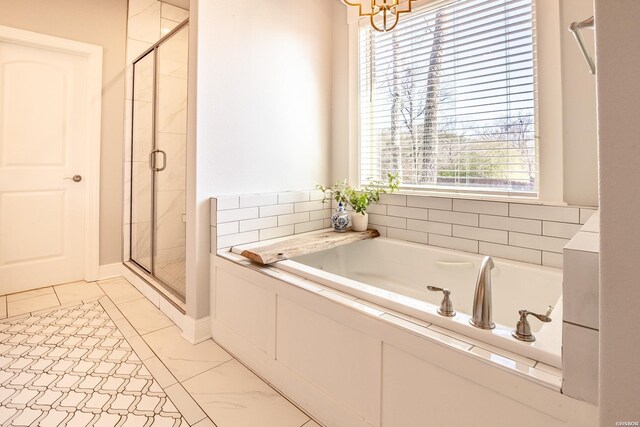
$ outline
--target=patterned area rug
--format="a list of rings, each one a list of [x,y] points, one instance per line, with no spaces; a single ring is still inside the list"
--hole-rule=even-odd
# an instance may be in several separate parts
[[[92,302],[76,306],[56,309],[45,313],[0,321],[0,426],[60,426],[79,427],[94,426],[101,427],[116,426],[137,427],[148,426],[167,427],[188,426],[182,416],[135,353],[98,302]]]

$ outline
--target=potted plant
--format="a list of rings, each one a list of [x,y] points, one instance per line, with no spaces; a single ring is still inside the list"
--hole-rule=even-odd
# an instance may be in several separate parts
[[[327,187],[319,185],[316,187],[325,194],[323,203],[330,199],[332,199],[338,202],[338,211],[332,218],[335,230],[341,232],[346,231],[346,225],[344,222],[345,210],[348,205],[354,210],[351,216],[352,229],[355,231],[366,231],[368,224],[368,215],[366,211],[369,205],[373,202],[378,202],[381,194],[398,190],[399,182],[398,174],[387,173],[387,182],[373,182],[358,190],[349,185],[347,180],[337,182],[331,187]]]

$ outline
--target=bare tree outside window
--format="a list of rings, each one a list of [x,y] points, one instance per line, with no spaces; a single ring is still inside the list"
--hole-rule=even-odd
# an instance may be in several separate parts
[[[403,186],[423,188],[461,188],[515,192],[536,192],[537,178],[534,101],[533,33],[531,0],[458,0],[441,7],[416,13],[404,21],[391,33],[377,33],[368,28],[361,29],[361,181],[368,182],[381,179],[388,173],[398,173]]]

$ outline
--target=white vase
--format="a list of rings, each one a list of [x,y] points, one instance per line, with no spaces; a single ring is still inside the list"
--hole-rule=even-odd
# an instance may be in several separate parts
[[[360,213],[353,212],[351,215],[352,227],[353,231],[366,231],[368,226],[368,215],[366,212]]]

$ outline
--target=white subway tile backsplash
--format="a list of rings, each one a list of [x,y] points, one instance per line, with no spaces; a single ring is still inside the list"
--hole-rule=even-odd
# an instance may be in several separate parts
[[[289,203],[287,204],[276,205],[268,206],[261,206],[259,209],[259,217],[265,217],[282,215],[289,214],[293,213],[294,209],[293,203]]]
[[[428,211],[427,209],[408,207],[391,205],[387,207],[387,215],[392,216],[417,219],[424,220],[428,220]]]
[[[322,210],[313,211],[309,212],[310,219],[309,217],[310,221],[329,219],[331,218],[333,211],[332,209],[324,209]]]
[[[452,210],[452,199],[446,198],[423,196],[407,196],[407,206],[412,207],[427,208],[431,209],[446,210]]]
[[[368,207],[367,211],[369,214],[373,214],[386,215],[387,213],[387,205],[377,203],[373,203]]]
[[[278,204],[290,203],[299,202],[304,202],[309,201],[309,191],[294,191],[288,192],[278,193]]]
[[[543,235],[547,236],[565,238],[570,239],[580,230],[581,226],[580,224],[572,224],[556,222],[543,221]]]
[[[563,268],[563,255],[558,253],[546,252],[542,252],[542,265],[550,267],[559,268]]]
[[[217,217],[218,224],[227,222],[258,218],[258,207],[251,207],[253,208],[235,209],[222,211],[218,211]]]
[[[280,227],[270,228],[259,230],[259,237],[260,241],[273,239],[288,236],[294,234],[294,225],[287,225]]]
[[[482,254],[502,258],[540,265],[542,261],[542,255],[541,251],[532,249],[509,246],[485,242],[480,242],[479,247],[479,252]]]
[[[424,232],[429,233],[445,235],[450,236],[452,235],[452,226],[451,224],[432,222],[428,221],[424,221],[413,219],[407,219],[407,229],[411,230]]]
[[[382,194],[380,197],[379,203],[388,205],[405,206],[407,205],[407,196],[398,194]]]
[[[259,241],[259,234],[257,230],[256,231],[252,231],[224,236],[220,236],[217,238],[218,242],[218,247],[223,248],[235,246],[243,244],[253,243],[254,242]]]
[[[298,234],[313,231],[320,230],[324,228],[324,220],[318,220],[316,221],[312,221],[300,223],[295,224],[295,234]]]
[[[239,196],[222,196],[216,197],[217,205],[217,210],[219,211],[233,209],[237,209],[240,207],[239,200]]]
[[[562,251],[564,246],[594,211],[590,208],[533,205],[529,204],[401,194],[382,194],[379,203],[373,203],[368,208],[370,228],[378,230],[382,236],[397,239],[483,254],[553,267],[562,268]],[[217,235],[221,238],[218,247],[227,247],[251,241],[264,240],[331,227],[331,216],[335,209],[335,203],[322,203],[325,194],[318,190],[232,196],[223,196],[212,200],[211,225],[217,225]],[[594,248],[598,245],[597,236],[594,240]]]
[[[426,244],[428,241],[427,237],[427,233],[395,228],[389,227],[387,229],[387,237],[394,239]]]
[[[319,190],[311,190],[309,194],[309,200],[312,201],[322,201],[325,197],[325,193]]]
[[[302,212],[293,214],[278,216],[278,226],[281,226],[309,221],[309,212]]]
[[[478,253],[479,247],[479,242],[475,240],[470,240],[461,238],[445,236],[434,234],[429,234],[429,245],[453,249],[467,252]]]
[[[459,225],[453,225],[453,236],[463,238],[503,244],[508,244],[508,231],[488,229]]]
[[[369,223],[375,225],[379,225],[397,228],[406,229],[407,220],[405,218],[395,217],[383,215],[369,214]]]
[[[548,206],[533,205],[527,204],[519,204],[511,203],[509,207],[509,216],[515,217],[563,222],[575,223],[579,223],[579,219],[580,209],[576,207]]]
[[[569,239],[555,238],[556,237],[538,236],[514,232],[509,232],[509,245],[515,246],[536,249],[549,252],[562,253],[564,247],[569,241]]]
[[[218,224],[217,228],[217,232],[219,236],[227,235],[237,233],[239,232],[239,222],[235,221],[236,222],[231,222]]]
[[[278,195],[274,193],[275,194],[268,194],[246,195],[240,196],[240,208],[250,207],[261,206],[273,205],[278,203]]]
[[[532,234],[542,234],[542,222],[538,220],[534,220],[486,215],[480,215],[479,226],[483,228],[498,229],[500,230],[515,231]]]
[[[268,217],[266,218],[261,218],[249,220],[240,221],[239,231],[242,232],[257,230],[261,229],[277,227],[278,224],[277,217]]]
[[[320,201],[311,201],[307,202],[297,202],[294,206],[294,210],[296,213],[301,212],[306,212],[311,211],[322,210],[326,208],[326,205]]]
[[[428,219],[431,221],[448,223],[473,226],[478,226],[479,220],[477,214],[448,211],[434,210],[429,210],[429,215]]]
[[[210,230],[210,254],[215,254],[217,251],[218,246],[217,245],[217,227],[211,225]]]
[[[483,201],[468,200],[462,199],[455,199],[453,202],[453,210],[455,211],[475,213],[502,216],[509,216],[509,207],[507,203]]]
[[[216,198],[210,198],[210,225],[213,226],[217,226],[218,222],[217,217],[218,210],[217,209],[217,202]]]

